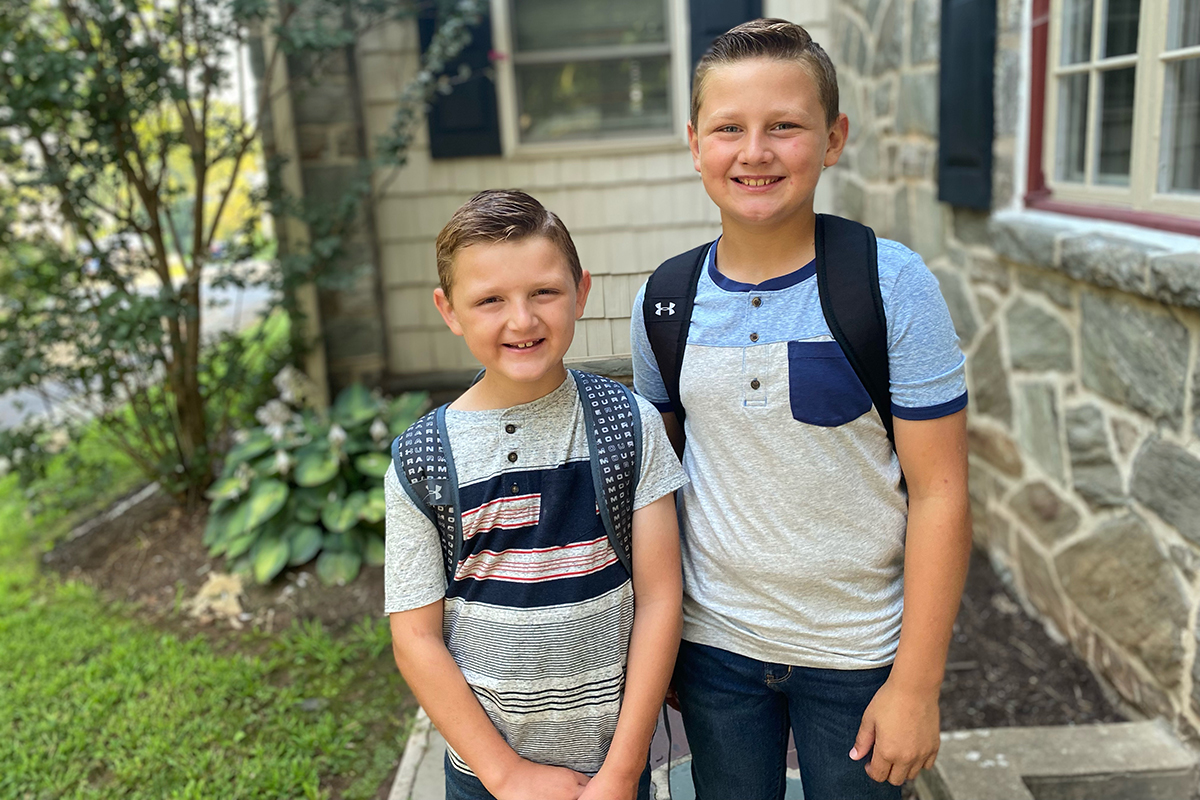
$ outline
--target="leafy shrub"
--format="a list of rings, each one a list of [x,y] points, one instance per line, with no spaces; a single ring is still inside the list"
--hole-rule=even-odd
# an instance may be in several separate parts
[[[373,566],[383,563],[384,497],[382,479],[391,462],[389,442],[417,419],[428,403],[424,393],[409,393],[389,402],[357,384],[343,390],[327,414],[293,408],[303,400],[303,389],[293,370],[284,370],[277,380],[282,396],[265,404],[256,415],[262,426],[240,432],[239,441],[227,454],[221,477],[209,488],[210,514],[203,541],[212,556],[225,555],[234,572],[251,575],[260,583],[268,582],[287,566],[299,566],[315,558],[318,577],[327,584],[340,584],[354,580],[364,562]]]

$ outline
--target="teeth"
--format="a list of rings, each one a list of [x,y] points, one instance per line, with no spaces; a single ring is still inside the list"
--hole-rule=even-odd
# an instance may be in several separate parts
[[[525,349],[533,346],[538,342],[532,341],[524,343],[512,345],[514,347],[518,349]]]
[[[758,187],[767,185],[776,181],[776,178],[765,178],[761,179],[741,178],[740,181],[745,185],[753,187]]]

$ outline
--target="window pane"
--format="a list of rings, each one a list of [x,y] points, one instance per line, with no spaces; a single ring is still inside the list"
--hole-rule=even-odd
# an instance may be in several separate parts
[[[1200,45],[1200,0],[1173,0],[1169,24],[1168,49],[1178,49]]]
[[[1135,67],[1101,73],[1097,166],[1097,183],[1128,185],[1131,155],[1135,77]]]
[[[1192,59],[1171,64],[1168,69],[1164,113],[1164,134],[1165,186],[1159,186],[1162,190],[1173,191],[1200,192],[1200,59]]]
[[[1083,182],[1085,173],[1086,123],[1088,116],[1088,99],[1089,75],[1084,73],[1068,76],[1060,80],[1059,130],[1056,173],[1059,180]]]
[[[1091,60],[1091,37],[1093,21],[1093,0],[1065,0],[1063,18],[1062,64],[1072,64]]]
[[[1105,58],[1136,53],[1139,27],[1140,0],[1107,0],[1105,26]]]
[[[665,3],[661,0],[573,0],[569,7],[560,0],[514,0],[515,46],[521,52],[600,46],[607,46],[667,42]]]
[[[583,138],[601,138],[668,131],[672,130],[668,89],[669,79],[669,57],[644,58],[520,66],[516,71],[521,114],[519,120],[522,142],[539,142]]]

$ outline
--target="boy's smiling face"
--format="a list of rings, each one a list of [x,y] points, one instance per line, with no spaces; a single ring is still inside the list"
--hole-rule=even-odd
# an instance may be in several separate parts
[[[701,175],[706,191],[722,212],[722,224],[769,228],[812,216],[813,196],[823,168],[836,163],[845,144],[848,124],[842,113],[830,128],[814,81],[802,63],[755,57],[715,67],[705,76],[696,126],[688,124],[688,136],[695,167]]]
[[[473,244],[460,250],[453,260],[451,294],[448,299],[440,288],[435,291],[435,302],[447,325],[455,334],[463,336],[470,351],[487,370],[485,380],[506,403],[528,402],[552,391],[567,377],[562,360],[573,339],[575,321],[582,316],[590,286],[590,275],[585,270],[577,286],[564,253],[545,236],[532,235],[515,241]]]

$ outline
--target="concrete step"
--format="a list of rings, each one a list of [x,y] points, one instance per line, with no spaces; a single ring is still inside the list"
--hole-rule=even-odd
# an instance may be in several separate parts
[[[1181,743],[1161,720],[1088,726],[985,729],[942,733],[942,744],[934,769],[923,772],[916,782],[918,800],[1194,800],[1200,779],[1196,754]]]

